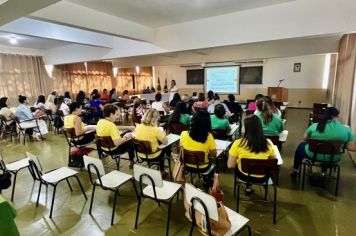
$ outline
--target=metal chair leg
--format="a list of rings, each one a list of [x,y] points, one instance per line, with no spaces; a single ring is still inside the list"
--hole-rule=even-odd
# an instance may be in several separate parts
[[[79,179],[75,174],[74,176],[76,179],[79,185],[86,200],[87,200],[87,197],[82,185]]]
[[[236,176],[236,172],[235,170],[234,179],[234,197],[236,197],[236,181],[237,183]]]
[[[302,179],[302,190],[304,190],[305,180],[305,174],[307,166],[307,164],[303,163],[305,164],[301,164],[303,165],[302,168],[302,173],[303,171],[302,176],[303,174]]]
[[[264,200],[267,201],[268,193],[268,185],[264,185],[265,193]]]
[[[89,211],[90,216],[91,214],[92,208],[94,197],[96,185],[93,185],[93,189],[91,199]]]
[[[11,201],[13,202],[15,188],[17,176],[18,171],[17,173],[17,170],[14,174],[14,178],[12,190]]]
[[[71,192],[73,192],[73,190],[68,179],[66,179],[66,181],[69,187]]]
[[[277,196],[277,189],[275,185],[273,185],[274,189],[274,204],[273,208],[274,206],[273,213],[273,224],[276,224],[276,212]]]
[[[36,207],[38,207],[39,199],[41,191],[42,184],[41,180],[40,183],[38,193],[36,205]]]
[[[114,218],[115,214],[116,204],[117,196],[117,194],[118,196],[117,191],[115,191],[114,200],[112,214],[111,221],[111,225],[113,225]]]
[[[135,182],[135,181],[136,180],[132,179],[133,186],[136,194],[137,199],[139,200],[139,196]]]
[[[169,229],[170,217],[172,201],[173,197],[170,201],[168,211],[167,221],[166,230],[166,236],[170,235],[169,234]]]
[[[338,190],[340,177],[340,166],[336,165],[338,166],[336,166],[337,170],[336,184],[335,191],[335,196],[339,195],[338,194]]]
[[[54,185],[53,193],[51,207],[50,211],[50,215],[49,218],[52,218],[53,209],[55,196],[56,190],[57,185]]]
[[[239,208],[240,194],[240,184],[238,184],[237,187],[237,201],[236,206],[237,204],[236,208],[236,212],[239,212]]]
[[[140,207],[141,201],[141,196],[139,196],[137,208],[136,216],[135,225],[135,229],[137,229],[138,220],[139,216]]]

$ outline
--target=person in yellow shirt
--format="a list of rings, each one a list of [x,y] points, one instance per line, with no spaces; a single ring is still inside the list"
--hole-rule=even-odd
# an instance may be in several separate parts
[[[120,115],[119,109],[116,105],[108,104],[104,106],[103,113],[105,119],[100,119],[96,127],[96,132],[98,137],[110,136],[113,142],[116,147],[115,149],[111,150],[110,154],[122,154],[128,152],[130,161],[129,166],[132,170],[134,162],[134,153],[133,146],[131,138],[133,133],[126,133],[122,138],[119,132],[119,128],[133,131],[134,127],[132,126],[116,126],[114,122],[119,119]]]
[[[205,110],[199,110],[195,112],[191,120],[190,127],[190,131],[182,131],[180,139],[180,146],[186,150],[191,151],[201,151],[205,153],[205,164],[198,166],[202,172],[209,169],[211,162],[208,158],[215,158],[217,154],[216,145],[215,141],[211,133],[211,125],[210,114]],[[211,174],[204,181],[207,185],[211,184],[211,179],[213,175],[213,170]],[[196,166],[187,164],[190,168],[196,168]]]
[[[64,117],[64,128],[66,129],[70,129],[74,128],[75,132],[75,136],[81,136],[78,141],[72,141],[76,144],[79,145],[83,145],[88,144],[94,140],[95,138],[95,126],[91,125],[89,126],[85,126],[80,117],[80,116],[82,112],[82,108],[80,104],[76,102],[72,102],[69,107],[70,109],[70,114]]]
[[[151,161],[160,162],[160,168],[162,175],[166,175],[166,172],[164,172],[164,158],[166,154],[170,155],[170,150],[160,151],[158,150],[159,142],[163,144],[167,144],[168,140],[164,131],[162,127],[158,127],[160,116],[159,112],[155,108],[151,108],[146,111],[141,120],[141,124],[138,125],[135,129],[135,139],[142,141],[149,141],[151,145],[151,149],[154,154],[148,154],[147,157]],[[139,158],[146,158],[146,155],[142,153],[138,153]]]
[[[244,121],[245,132],[242,138],[239,139],[234,142],[229,151],[229,156],[227,164],[228,168],[233,168],[238,167],[237,170],[238,178],[244,181],[248,181],[247,173],[242,172],[241,167],[241,158],[258,159],[269,159],[276,158],[275,153],[273,147],[269,141],[265,138],[260,120],[257,116],[253,115],[246,118]],[[251,175],[252,180],[258,182],[262,182],[266,181],[263,176]],[[253,191],[250,185],[246,185],[246,193],[249,194]]]

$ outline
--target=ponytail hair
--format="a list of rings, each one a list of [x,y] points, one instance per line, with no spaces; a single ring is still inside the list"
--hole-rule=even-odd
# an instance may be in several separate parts
[[[318,132],[323,133],[325,129],[326,125],[329,120],[331,120],[339,115],[339,110],[334,107],[328,107],[324,112],[322,119],[318,122],[317,127],[318,128],[316,128]]]
[[[264,97],[257,99],[256,105],[259,111],[261,111],[263,120],[264,125],[265,124],[267,124],[272,121],[273,117],[273,112],[267,102],[265,98]]]

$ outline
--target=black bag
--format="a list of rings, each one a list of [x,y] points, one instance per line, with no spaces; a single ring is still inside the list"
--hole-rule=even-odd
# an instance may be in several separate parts
[[[3,174],[0,174],[0,190],[6,189],[10,187],[11,185],[11,173],[8,171],[4,171]]]
[[[58,114],[56,114],[54,118],[54,127],[58,129],[62,128],[64,124],[64,123],[60,115]]]
[[[83,155],[79,154],[70,154],[69,157],[68,165],[69,167],[78,168],[83,168],[84,166],[84,164]]]

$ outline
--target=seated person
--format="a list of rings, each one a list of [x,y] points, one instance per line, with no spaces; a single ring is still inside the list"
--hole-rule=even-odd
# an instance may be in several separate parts
[[[214,103],[214,92],[211,90],[209,90],[207,94],[207,96],[206,101],[207,101],[209,105]]]
[[[346,147],[349,151],[356,151],[356,139],[350,128],[340,123],[338,120],[339,111],[333,107],[328,107],[325,111],[322,119],[318,123],[314,123],[306,130],[305,135],[305,140],[312,138],[313,139],[329,141],[339,141],[345,143]],[[295,178],[298,174],[299,168],[304,158],[312,158],[314,154],[313,152],[309,151],[309,145],[305,141],[299,144],[295,152],[294,159],[294,164],[293,166],[294,170],[290,177]],[[326,161],[330,161],[330,155],[324,155],[320,156],[316,156],[317,160]],[[339,154],[333,156],[335,161],[336,162],[340,161],[341,157]]]
[[[72,102],[70,105],[70,114],[64,117],[64,128],[66,129],[70,129],[74,128],[75,132],[75,136],[81,136],[78,141],[74,142],[73,140],[73,142],[78,145],[83,145],[87,144],[91,142],[95,139],[95,134],[96,126],[85,126],[80,117],[80,116],[82,112],[82,105],[77,102]]]
[[[19,95],[19,105],[16,112],[16,116],[19,120],[21,123],[21,127],[26,129],[31,138],[33,133],[33,137],[40,141],[40,133],[43,135],[47,134],[48,130],[46,122],[43,120],[32,120],[37,117],[39,113],[32,114],[30,108],[26,105],[28,105],[27,99],[25,96]],[[33,130],[33,128],[37,128],[37,124],[39,130]],[[26,121],[26,120],[30,120],[31,121]],[[35,131],[35,133],[32,132]]]
[[[243,112],[243,111],[240,104],[239,103],[235,101],[235,96],[233,94],[229,94],[228,97],[228,101],[224,103],[227,105],[227,106],[231,113],[238,114]]]
[[[263,133],[262,127],[258,117],[253,115],[244,119],[245,132],[242,138],[239,139],[234,142],[229,151],[229,156],[227,164],[228,168],[235,168],[237,165],[237,172],[238,178],[244,181],[248,181],[248,173],[244,173],[241,169],[241,158],[258,159],[270,159],[275,158],[275,153],[272,145],[268,142]],[[251,175],[249,178],[253,181],[261,183],[267,180],[263,176],[255,175]],[[246,193],[248,194],[252,192],[251,186],[246,185]]]
[[[39,95],[37,100],[34,106],[36,108],[42,110],[40,111],[44,111],[46,109],[45,106],[45,96],[43,95]]]
[[[269,96],[265,96],[265,98],[264,96],[265,100],[269,106],[270,109],[272,113],[280,117],[282,116],[282,114],[280,110],[275,106],[272,100]],[[256,110],[255,113],[257,112]]]
[[[169,108],[168,108],[167,104],[161,101],[162,97],[163,96],[159,93],[158,92],[155,96],[155,103],[154,101],[151,105],[151,108],[153,108],[157,110],[159,112],[164,112],[164,114],[167,114],[169,112]]]
[[[187,109],[186,104],[182,102],[178,102],[175,107],[173,112],[169,119],[169,122],[172,123],[179,123],[188,126],[190,123],[191,118],[187,113]]]
[[[154,153],[147,156],[152,161],[159,161],[160,170],[163,176],[167,174],[164,170],[164,158],[167,151],[158,151],[159,142],[163,144],[167,144],[168,140],[165,133],[162,128],[158,127],[158,122],[160,118],[158,111],[152,108],[147,110],[142,118],[141,123],[135,129],[135,139],[143,141],[149,141],[151,145],[151,149]],[[140,158],[146,158],[145,154],[141,153],[137,153]],[[170,155],[170,149],[167,154]]]
[[[255,101],[253,103],[253,101],[247,104],[248,106],[248,107],[247,111],[251,114],[255,112],[257,108],[256,105],[257,100],[264,97],[265,96],[261,94],[257,94],[255,97]]]
[[[140,98],[135,98],[132,112],[134,122],[136,123],[140,123],[143,115],[144,115],[144,109],[142,105],[142,102]]]
[[[278,116],[272,113],[272,112],[264,97],[257,100],[257,110],[258,110],[255,114],[260,120],[261,122],[264,134],[268,136],[276,136],[284,130],[284,126],[281,118]]]
[[[174,93],[173,97],[171,101],[169,103],[170,108],[173,110],[177,103],[182,101],[182,100],[179,93]]]
[[[182,132],[180,138],[180,146],[186,150],[191,151],[201,151],[205,153],[205,164],[199,166],[200,170],[203,172],[208,170],[210,166],[211,162],[210,162],[209,158],[215,158],[217,154],[216,145],[215,141],[211,133],[211,125],[210,116],[208,112],[204,110],[198,110],[193,116],[191,121],[190,130]],[[212,184],[211,183],[211,179],[212,175],[207,177],[209,178],[205,180],[208,185]],[[196,168],[196,166],[187,164],[190,168]]]
[[[123,92],[123,96],[122,96],[121,100],[125,100],[127,104],[128,103],[131,103],[131,101],[128,90],[124,90]]]
[[[110,136],[115,146],[117,146],[108,154],[122,154],[128,152],[130,161],[130,165],[129,166],[131,170],[133,168],[134,160],[134,155],[133,144],[131,138],[132,134],[130,133],[125,134],[122,138],[119,131],[119,128],[131,130],[135,128],[131,126],[116,126],[114,122],[118,120],[120,116],[120,112],[118,107],[114,105],[108,104],[104,106],[103,112],[104,114],[104,119],[100,119],[96,127],[96,132],[98,137]],[[109,151],[103,148],[106,153]]]
[[[55,97],[56,99],[55,95],[51,94],[49,94],[47,98],[47,100],[45,104],[45,109],[53,111],[52,112],[52,114],[56,113],[57,109],[56,105],[55,104]]]
[[[209,105],[208,110],[209,113],[212,114],[214,113],[215,107],[218,104],[222,104],[220,105],[224,106],[225,112],[226,112],[225,114],[228,118],[231,114],[231,113],[227,106],[225,105],[227,104],[222,103],[220,100],[220,96],[216,93],[214,96],[214,102]]]
[[[106,102],[110,100],[109,93],[108,95],[107,89],[103,89],[103,91],[100,95],[100,100]]]
[[[11,126],[16,127],[16,123],[14,119],[15,118],[15,114],[8,108],[9,104],[9,101],[7,97],[4,97],[0,98],[0,115],[4,116],[6,120],[6,124]]]
[[[215,114],[210,116],[211,122],[211,126],[212,130],[225,130],[228,132],[230,128],[229,126],[229,122],[225,117],[225,109],[223,105],[221,104],[217,104],[215,107],[214,113]]]
[[[205,97],[203,93],[199,93],[198,96],[198,101],[194,102],[192,109],[193,112],[203,109],[201,110],[207,110],[209,105],[209,104],[205,99]]]
[[[68,105],[64,103],[64,96],[59,96],[57,100],[57,111],[62,111],[62,112],[64,116],[69,115],[69,109]]]
[[[112,102],[116,102],[118,99],[117,92],[115,88],[112,88],[109,93],[110,101]]]
[[[72,101],[70,94],[69,90],[68,92],[67,90],[64,94],[64,103],[69,106]]]

